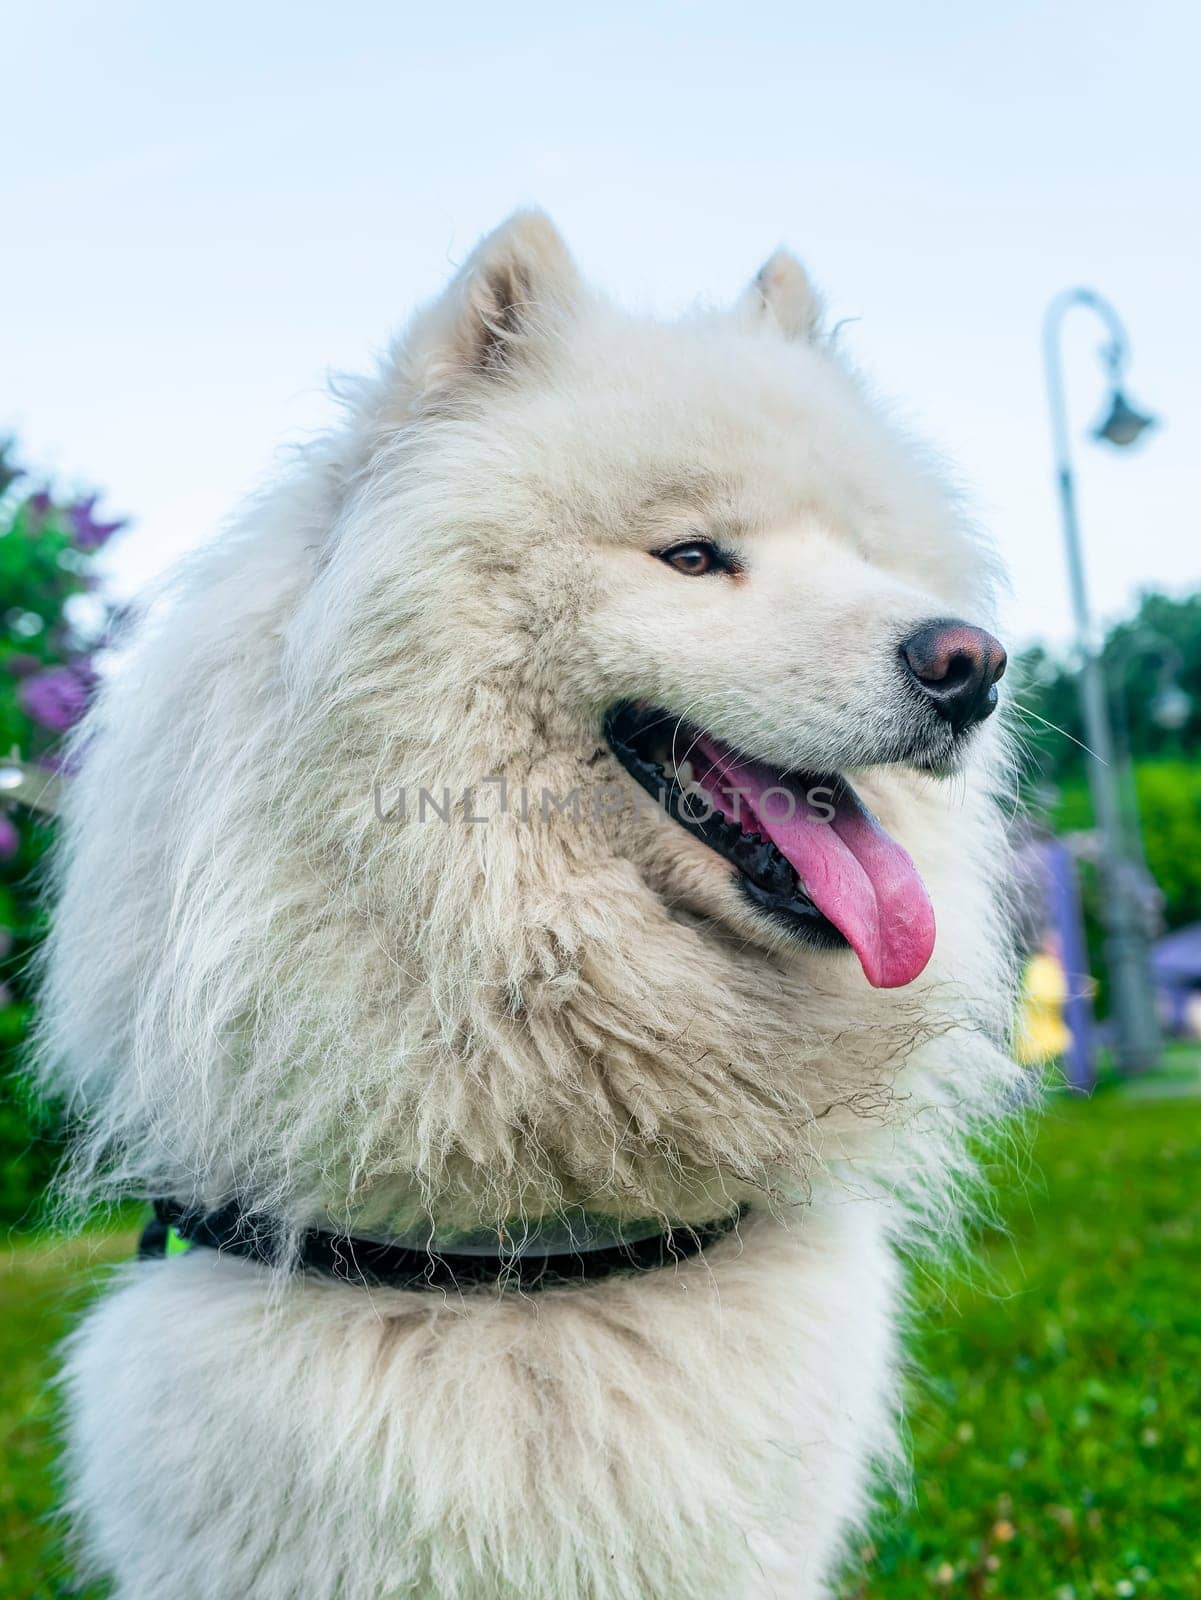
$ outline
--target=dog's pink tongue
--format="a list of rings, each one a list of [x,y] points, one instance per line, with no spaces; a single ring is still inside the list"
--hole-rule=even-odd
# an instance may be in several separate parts
[[[764,834],[789,861],[815,905],[844,936],[855,951],[868,981],[877,988],[907,985],[923,971],[933,952],[935,937],[934,911],[912,859],[883,829],[849,786],[809,788],[803,780],[782,775],[757,763],[739,761],[704,739],[697,745],[712,767],[705,787],[740,791],[743,814],[737,819],[744,830]]]

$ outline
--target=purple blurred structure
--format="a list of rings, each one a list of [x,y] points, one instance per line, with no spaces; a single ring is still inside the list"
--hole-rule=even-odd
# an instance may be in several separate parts
[[[1092,991],[1076,864],[1069,848],[1056,838],[1042,843],[1041,850],[1046,877],[1047,907],[1050,921],[1059,938],[1060,954],[1067,985],[1064,1019],[1072,1037],[1064,1067],[1068,1084],[1074,1091],[1084,1094],[1091,1092],[1096,1080],[1096,1032],[1091,995]]]
[[[1201,923],[1196,923],[1167,935],[1158,941],[1152,951],[1152,972],[1163,1011],[1166,1026],[1171,1033],[1179,1035],[1190,1033],[1196,1025],[1190,1014],[1190,1003],[1201,997]]]
[[[1095,1085],[1098,1032],[1093,1013],[1091,980],[1081,904],[1077,861],[1071,845],[1051,835],[1043,826],[1029,822],[1019,829],[1014,860],[1017,900],[1018,936],[1026,958],[1044,948],[1049,934],[1054,939],[1054,953],[1063,969],[1066,995],[1062,1016],[1071,1038],[1063,1065],[1065,1080],[1073,1091],[1087,1095]]]

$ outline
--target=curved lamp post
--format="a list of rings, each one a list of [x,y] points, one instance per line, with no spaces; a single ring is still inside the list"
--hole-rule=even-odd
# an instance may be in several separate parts
[[[1128,359],[1128,340],[1116,311],[1095,291],[1078,287],[1061,293],[1049,304],[1044,323],[1044,359],[1061,513],[1076,634],[1081,658],[1080,694],[1088,753],[1086,763],[1099,838],[1102,899],[1106,933],[1106,962],[1116,1026],[1116,1058],[1120,1071],[1145,1071],[1159,1059],[1161,1038],[1148,961],[1146,919],[1135,897],[1134,870],[1123,850],[1122,804],[1098,640],[1090,611],[1076,506],[1060,341],[1064,318],[1076,306],[1091,310],[1104,323],[1109,337],[1100,354],[1111,386],[1107,413],[1092,436],[1121,449],[1132,445],[1154,421],[1130,405],[1121,388]]]

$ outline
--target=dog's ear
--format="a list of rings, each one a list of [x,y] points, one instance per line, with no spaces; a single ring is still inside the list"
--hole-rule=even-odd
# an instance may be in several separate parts
[[[564,243],[549,219],[539,211],[518,211],[479,244],[439,300],[418,316],[399,350],[399,361],[412,388],[419,395],[447,394],[470,383],[521,370],[552,344],[558,326],[570,315],[580,296],[580,278]]]
[[[822,311],[822,303],[801,263],[788,251],[780,249],[769,258],[748,286],[739,303],[738,312],[748,322],[759,323],[768,318],[789,339],[812,341],[817,337]]]

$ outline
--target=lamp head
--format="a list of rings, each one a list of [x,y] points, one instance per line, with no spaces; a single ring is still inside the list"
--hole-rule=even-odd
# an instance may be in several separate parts
[[[1156,419],[1148,414],[1141,413],[1128,402],[1120,388],[1114,388],[1112,395],[1109,413],[1093,431],[1093,437],[1100,441],[1105,441],[1119,448],[1125,448],[1131,445],[1149,428],[1155,425]]]
[[[1186,725],[1192,713],[1192,698],[1177,682],[1169,681],[1160,688],[1153,699],[1149,709],[1152,722],[1158,727],[1166,731],[1178,731]]]

